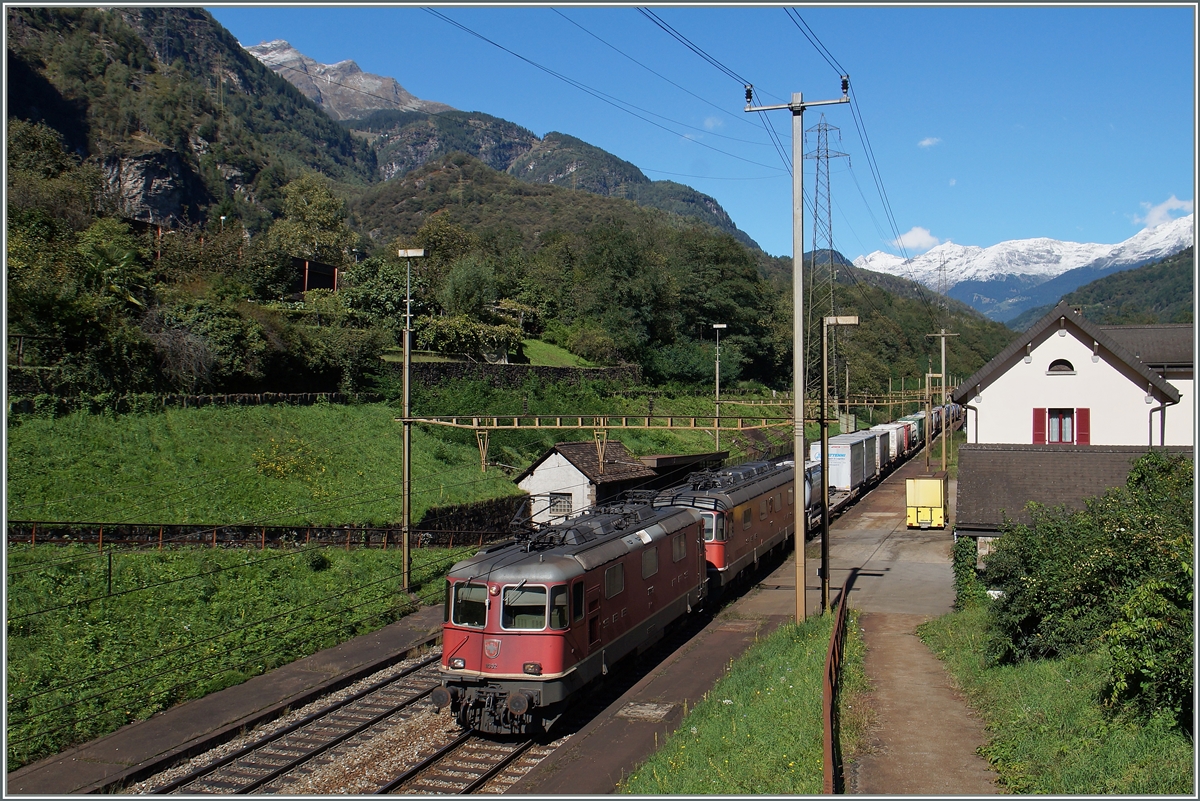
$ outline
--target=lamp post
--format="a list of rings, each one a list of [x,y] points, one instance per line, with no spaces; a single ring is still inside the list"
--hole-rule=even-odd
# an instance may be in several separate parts
[[[728,326],[724,322],[711,325],[715,332],[716,340],[715,390],[715,416],[714,420],[715,438],[715,446],[717,451],[720,451],[719,415],[720,403],[720,370],[719,347],[719,339],[720,331]]]
[[[410,592],[410,579],[411,557],[410,547],[411,499],[411,422],[410,397],[411,353],[411,269],[412,259],[426,256],[426,249],[399,249],[398,256],[407,260],[405,322],[403,348],[404,369],[403,378],[402,459],[403,463],[402,486],[403,505],[402,516],[403,551],[402,588],[405,593]]]
[[[221,215],[220,218],[221,230],[223,233],[224,227],[224,223],[226,219],[226,215]]]
[[[829,597],[829,481],[831,473],[829,469],[829,442],[827,417],[828,379],[828,330],[830,326],[843,326],[858,325],[859,320],[858,316],[828,316],[823,318],[822,359],[822,386],[820,423],[821,441],[822,505],[821,509],[822,527],[821,552],[821,569],[822,611],[827,614],[830,610]]]

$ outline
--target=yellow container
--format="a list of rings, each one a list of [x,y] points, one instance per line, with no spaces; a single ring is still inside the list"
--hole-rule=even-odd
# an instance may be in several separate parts
[[[934,528],[945,529],[945,483],[943,478],[937,477],[906,478],[907,527],[912,528]]]

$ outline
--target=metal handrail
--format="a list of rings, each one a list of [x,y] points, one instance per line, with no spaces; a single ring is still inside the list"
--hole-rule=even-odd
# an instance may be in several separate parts
[[[824,733],[823,794],[845,793],[845,787],[840,738],[840,717],[838,712],[845,641],[848,604],[848,597],[858,574],[858,568],[852,568],[836,600],[836,614],[825,665],[823,684],[823,727]]]

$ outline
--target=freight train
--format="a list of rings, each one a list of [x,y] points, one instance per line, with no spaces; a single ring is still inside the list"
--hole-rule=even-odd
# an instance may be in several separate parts
[[[746,575],[765,556],[787,544],[802,513],[811,523],[820,512],[822,465],[809,463],[804,466],[803,495],[797,498],[793,461],[759,462],[693,474],[684,484],[656,493],[631,493],[618,503],[585,512],[564,522],[523,532],[455,564],[446,577],[441,683],[430,695],[437,709],[449,708],[462,727],[493,734],[531,734],[546,731],[581,692],[625,658],[644,651],[660,639],[667,628]],[[896,452],[909,456],[924,440],[913,437]],[[877,457],[892,451],[889,443],[880,451],[878,434],[869,439]]]

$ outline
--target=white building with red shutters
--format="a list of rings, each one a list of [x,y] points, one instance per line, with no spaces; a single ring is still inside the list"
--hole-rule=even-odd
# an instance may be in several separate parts
[[[953,400],[966,406],[967,443],[1029,445],[1192,446],[1194,436],[1194,324],[1103,326],[1088,322],[1075,308],[1061,302],[955,391]]]

